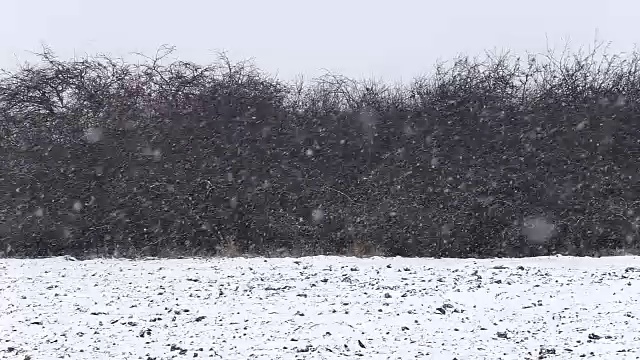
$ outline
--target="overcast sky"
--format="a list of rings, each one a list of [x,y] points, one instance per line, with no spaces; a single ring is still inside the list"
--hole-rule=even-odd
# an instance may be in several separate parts
[[[244,0],[113,0],[105,1],[73,0],[6,0],[2,5],[3,16],[0,22],[0,67],[11,68],[18,62],[29,59],[29,51],[39,50],[42,43],[48,44],[62,58],[100,52],[125,57],[135,51],[151,54],[162,44],[176,45],[180,59],[209,63],[216,51],[225,50],[234,60],[252,58],[260,67],[284,79],[290,79],[299,74],[314,76],[326,69],[355,77],[373,77],[391,80],[404,80],[429,71],[438,59],[447,60],[460,53],[479,54],[485,50],[544,51],[547,45],[560,49],[569,41],[572,47],[591,46],[596,39],[612,42],[611,51],[632,51],[640,38],[640,0],[549,0],[527,1],[505,0],[449,0],[445,1],[409,0],[380,1],[376,0]]]

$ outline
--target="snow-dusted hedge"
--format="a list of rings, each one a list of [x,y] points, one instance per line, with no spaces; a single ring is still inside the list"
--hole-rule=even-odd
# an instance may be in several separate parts
[[[598,50],[590,53],[537,55],[523,59],[507,54],[477,59],[462,57],[436,67],[432,75],[397,87],[374,81],[355,81],[332,73],[308,82],[285,83],[266,75],[247,62],[233,63],[223,55],[210,66],[170,60],[171,49],[166,48],[133,64],[103,56],[61,61],[49,49],[42,52],[41,61],[4,74],[0,79],[0,250],[7,256],[35,256],[69,254],[76,256],[117,255],[123,256],[339,254],[429,256],[519,256],[551,253],[588,254],[636,251],[639,243],[640,70],[638,52],[614,57]]]

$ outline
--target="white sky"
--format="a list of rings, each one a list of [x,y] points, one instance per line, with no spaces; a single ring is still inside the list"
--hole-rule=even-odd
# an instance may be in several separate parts
[[[30,58],[29,51],[38,51],[44,42],[63,58],[100,52],[123,57],[137,50],[151,55],[164,43],[177,46],[179,58],[204,63],[211,62],[216,51],[226,50],[233,60],[252,58],[263,69],[284,79],[290,79],[297,75],[316,76],[326,69],[350,76],[384,78],[388,80],[407,80],[416,75],[430,71],[437,60],[448,60],[460,53],[480,54],[487,49],[541,52],[549,45],[559,50],[569,41],[572,47],[592,45],[596,39],[611,41],[611,52],[632,51],[640,36],[640,2],[636,0],[547,0],[527,1],[505,0],[441,0],[437,1],[419,0],[326,0],[320,1],[298,0],[173,0],[112,0],[108,1],[56,0],[8,0],[2,6],[3,16],[0,22],[0,68],[12,68],[19,62]]]

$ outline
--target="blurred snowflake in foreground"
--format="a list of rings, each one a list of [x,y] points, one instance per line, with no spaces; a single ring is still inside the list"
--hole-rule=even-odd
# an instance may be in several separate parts
[[[549,222],[545,219],[541,217],[533,217],[525,219],[521,232],[525,235],[530,243],[540,244],[545,242],[549,240],[554,234],[555,230],[555,225]]]

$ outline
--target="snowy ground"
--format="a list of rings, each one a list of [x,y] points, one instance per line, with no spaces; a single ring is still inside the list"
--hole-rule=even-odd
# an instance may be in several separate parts
[[[330,257],[313,257],[297,259],[260,259],[160,260],[131,261],[121,260],[71,261],[60,258],[41,260],[0,260],[0,359],[158,359],[179,358],[256,359],[554,359],[640,359],[640,257],[623,257],[592,259],[563,257],[502,260],[365,259]]]

